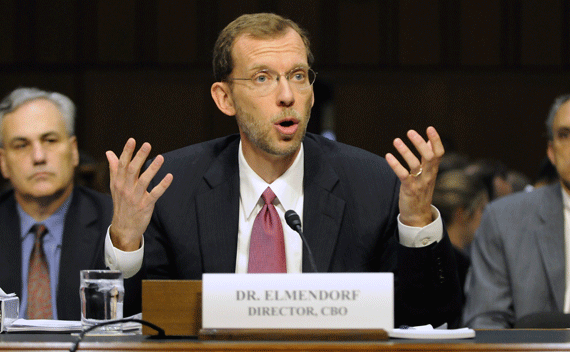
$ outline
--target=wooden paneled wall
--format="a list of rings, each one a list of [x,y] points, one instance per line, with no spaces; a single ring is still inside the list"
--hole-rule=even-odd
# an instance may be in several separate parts
[[[78,105],[77,133],[81,149],[97,160],[104,161],[104,152],[109,149],[119,152],[128,137],[152,142],[155,154],[237,131],[234,120],[218,112],[210,97],[212,47],[218,32],[239,14],[264,11],[280,13],[300,23],[311,35],[319,81],[334,92],[335,123],[338,139],[382,155],[392,150],[391,141],[411,128],[422,129],[432,124],[443,134],[454,141],[457,149],[474,159],[484,157],[497,158],[532,177],[545,154],[544,121],[549,106],[556,95],[570,91],[570,70],[569,29],[570,0],[171,0],[0,0],[0,92],[2,96],[18,86],[35,86],[68,94]]]

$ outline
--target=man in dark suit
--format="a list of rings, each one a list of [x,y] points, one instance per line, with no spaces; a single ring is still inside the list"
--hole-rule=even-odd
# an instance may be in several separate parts
[[[314,254],[317,270],[321,272],[397,272],[395,316],[397,324],[440,324],[457,318],[461,297],[452,248],[436,209],[430,205],[439,161],[444,151],[437,132],[431,127],[427,129],[428,143],[415,131],[409,131],[408,136],[420,154],[421,160],[415,157],[402,140],[396,139],[393,143],[412,171],[402,166],[391,153],[384,159],[368,152],[305,132],[314,98],[312,87],[316,75],[310,68],[313,59],[306,34],[294,22],[272,14],[243,15],[222,30],[214,50],[214,69],[216,81],[211,88],[211,94],[219,109],[228,116],[235,116],[240,134],[191,146],[157,157],[139,177],[139,172],[150,151],[150,145],[145,142],[133,158],[135,140],[129,139],[119,159],[113,152],[108,152],[115,212],[106,245],[108,264],[130,275],[138,271],[144,260],[143,272],[150,278],[201,279],[202,273],[257,272],[262,261],[261,270],[287,272],[311,271],[308,257],[297,234],[283,222],[285,210],[292,209],[302,216],[303,231]],[[258,215],[274,206],[285,238],[279,245],[281,252],[257,257],[254,241]],[[265,200],[267,191],[277,196],[272,202]],[[267,268],[279,260],[283,262],[276,270]]]
[[[21,299],[20,317],[49,318],[71,320],[80,320],[79,271],[83,269],[104,269],[103,246],[105,233],[112,216],[112,202],[110,197],[80,186],[74,186],[74,170],[79,162],[77,142],[74,132],[75,107],[72,101],[62,94],[43,91],[33,88],[19,88],[9,94],[0,104],[0,165],[3,176],[10,181],[12,189],[0,195],[0,287],[6,292],[15,292]],[[50,296],[42,316],[32,312],[37,302],[31,302],[33,293],[28,292],[29,265],[34,245],[34,229],[39,223],[47,229],[40,244],[49,272],[49,288],[42,294]]]

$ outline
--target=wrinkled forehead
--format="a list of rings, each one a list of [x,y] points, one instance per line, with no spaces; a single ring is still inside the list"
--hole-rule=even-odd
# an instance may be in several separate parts
[[[24,136],[44,133],[50,131],[55,131],[61,133],[66,133],[65,122],[59,109],[56,104],[46,99],[37,99],[28,101],[9,113],[5,114],[1,122],[2,137],[16,136]]]
[[[308,65],[306,48],[302,39],[298,33],[292,29],[278,35],[265,37],[260,37],[245,33],[239,36],[235,42],[232,51],[232,56],[234,63],[234,69],[238,66],[261,66],[270,64],[285,64],[289,62],[299,65]]]

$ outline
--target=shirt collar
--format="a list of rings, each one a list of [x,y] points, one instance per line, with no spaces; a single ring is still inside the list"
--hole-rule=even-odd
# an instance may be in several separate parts
[[[64,224],[65,216],[69,207],[73,196],[73,192],[71,192],[70,196],[67,198],[57,211],[45,220],[40,223],[44,224],[49,232],[44,236],[56,236],[61,237],[56,240],[61,243],[62,231],[55,231],[53,230],[59,228],[63,229]],[[25,212],[21,207],[18,202],[16,202],[17,210],[19,214],[20,218],[21,230],[21,238],[24,239],[34,225],[38,223],[35,219]]]
[[[302,143],[300,150],[294,162],[288,170],[271,184],[266,183],[263,179],[254,172],[248,164],[243,154],[242,145],[240,140],[238,158],[240,178],[240,196],[245,217],[247,219],[251,216],[257,204],[261,202],[260,197],[267,187],[271,187],[277,198],[279,204],[281,204],[284,210],[295,209],[303,190],[304,160],[304,151]]]
[[[570,196],[564,189],[564,187],[561,187],[562,194],[563,198],[563,201],[564,209],[568,211],[569,209],[570,211]]]

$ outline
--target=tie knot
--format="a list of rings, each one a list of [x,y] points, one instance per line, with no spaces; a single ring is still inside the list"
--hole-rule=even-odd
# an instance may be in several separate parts
[[[263,191],[262,197],[266,204],[272,204],[273,200],[277,197],[276,196],[270,188],[269,186],[264,192]]]
[[[46,233],[47,233],[47,229],[45,225],[41,224],[36,224],[32,227],[32,231],[35,235],[36,240],[41,240]]]

